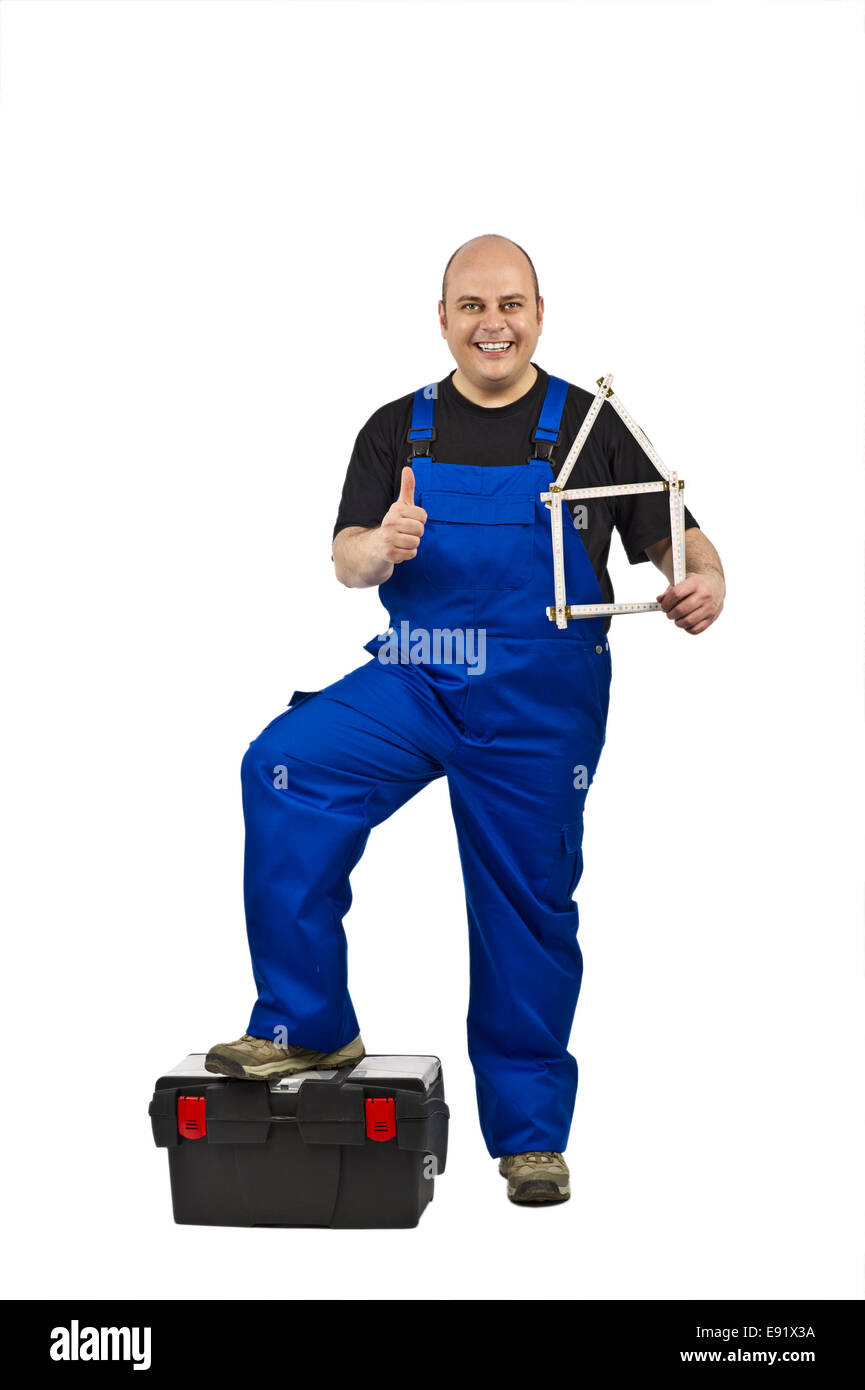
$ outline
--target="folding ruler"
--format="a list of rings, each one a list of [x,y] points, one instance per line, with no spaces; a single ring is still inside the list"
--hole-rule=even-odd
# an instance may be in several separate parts
[[[547,615],[561,629],[566,628],[568,620],[605,615],[659,611],[662,604],[655,602],[569,605],[566,600],[562,525],[562,504],[572,500],[598,498],[665,491],[669,492],[673,559],[673,583],[677,584],[685,578],[684,501],[684,481],[666,467],[640,427],[633,419],[611,389],[613,377],[611,373],[597,381],[600,388],[587,414],[555,483],[540,496],[551,512],[555,605],[546,609]],[[663,480],[656,482],[591,487],[565,490],[565,485],[605,399],[617,412],[655,466]]]

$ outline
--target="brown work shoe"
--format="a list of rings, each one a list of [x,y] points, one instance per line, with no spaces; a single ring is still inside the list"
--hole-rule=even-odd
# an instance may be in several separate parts
[[[499,1172],[508,1179],[507,1195],[511,1202],[528,1205],[544,1205],[564,1202],[570,1198],[569,1171],[562,1154],[548,1151],[534,1151],[525,1153],[502,1156],[499,1161]]]
[[[320,1052],[294,1045],[281,1046],[270,1040],[245,1034],[235,1042],[217,1045],[208,1052],[205,1061],[205,1069],[211,1072],[237,1078],[256,1080],[271,1080],[309,1069],[315,1070],[344,1067],[359,1062],[366,1054],[360,1033],[355,1039],[336,1051],[329,1053]]]

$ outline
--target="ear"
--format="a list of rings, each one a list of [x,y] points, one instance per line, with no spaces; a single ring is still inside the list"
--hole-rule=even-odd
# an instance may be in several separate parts
[[[446,338],[447,334],[447,321],[444,301],[440,300],[438,302],[438,312],[440,324],[441,336]]]
[[[539,333],[542,332],[543,326],[544,303],[542,295],[538,301],[538,310],[537,317],[538,321]]]

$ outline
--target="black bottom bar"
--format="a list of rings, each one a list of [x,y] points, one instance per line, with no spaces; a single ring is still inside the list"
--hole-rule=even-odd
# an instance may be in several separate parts
[[[515,1340],[534,1356],[558,1340],[576,1376],[590,1361],[613,1374],[628,1371],[656,1373],[699,1365],[805,1367],[821,1373],[849,1370],[860,1362],[862,1301],[755,1301],[579,1301],[550,1299],[569,1304],[563,1324],[556,1308],[528,1308],[516,1324],[508,1301],[470,1300],[472,1340],[482,1351],[489,1373],[503,1355],[514,1371]],[[262,1373],[286,1374],[316,1328],[347,1331],[336,1278],[325,1300],[282,1299],[278,1300],[84,1301],[9,1302],[5,1306],[5,1345],[26,1372],[31,1366],[51,1376],[108,1372],[115,1377],[139,1371],[159,1375],[170,1371],[189,1383],[216,1372],[222,1381],[233,1372],[260,1384]],[[385,1343],[390,1362],[403,1336],[417,1349],[417,1331],[426,1326],[408,1309],[406,1315],[367,1326],[365,1335]],[[333,1242],[334,1268],[350,1270],[346,1283],[354,1290],[363,1289],[362,1257],[355,1238],[321,1234]],[[449,1332],[446,1317],[436,1334],[436,1355],[443,1367],[459,1358],[458,1329]],[[385,1302],[454,1302],[431,1280],[425,1297]],[[373,1294],[365,1300],[362,1292],[342,1301],[381,1303]],[[88,1359],[93,1348],[101,1351],[103,1359]],[[548,1302],[543,1295],[520,1303]]]

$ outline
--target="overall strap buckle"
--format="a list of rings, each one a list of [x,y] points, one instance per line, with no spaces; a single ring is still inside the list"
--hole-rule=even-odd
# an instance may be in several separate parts
[[[430,457],[431,450],[430,446],[437,436],[435,428],[431,427],[429,431],[419,438],[414,437],[411,428],[408,432],[407,440],[412,447],[406,461],[410,463],[413,459],[419,456]]]
[[[554,440],[534,439],[534,453],[528,460],[529,462],[542,461],[549,462],[551,465],[553,461],[552,454],[553,448],[558,442],[558,433]]]

